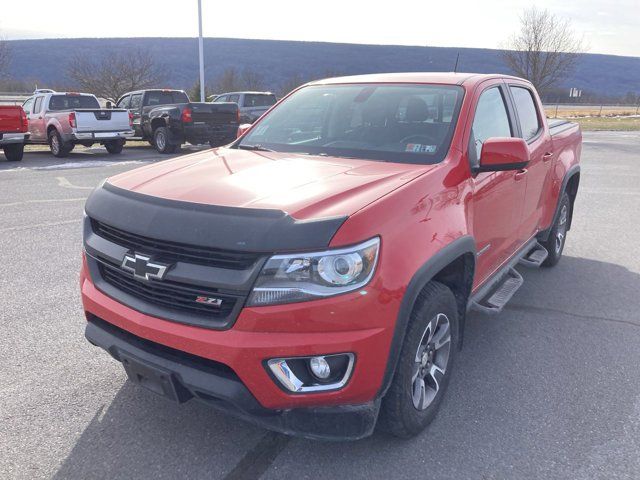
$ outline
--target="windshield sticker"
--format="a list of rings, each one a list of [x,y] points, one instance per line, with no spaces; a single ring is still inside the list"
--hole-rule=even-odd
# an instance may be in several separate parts
[[[406,147],[405,152],[422,153],[426,153],[433,154],[436,152],[437,146],[435,145],[428,145],[409,143]]]

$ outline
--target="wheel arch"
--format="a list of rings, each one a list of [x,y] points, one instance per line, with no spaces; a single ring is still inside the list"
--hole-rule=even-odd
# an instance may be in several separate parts
[[[397,366],[404,341],[410,317],[420,293],[428,283],[435,280],[442,283],[451,289],[455,297],[458,308],[460,323],[460,334],[459,345],[461,347],[468,299],[472,288],[475,269],[476,245],[475,240],[469,234],[455,240],[437,252],[416,271],[405,291],[397,318],[382,385],[377,397],[383,397],[391,384]]]
[[[568,170],[564,176],[554,213],[550,226],[546,229],[538,234],[538,238],[542,241],[547,241],[551,231],[557,220],[560,213],[560,205],[562,197],[565,192],[569,195],[570,203],[571,207],[568,222],[567,229],[570,230],[573,216],[575,198],[576,200],[580,179],[580,165],[574,165]]]

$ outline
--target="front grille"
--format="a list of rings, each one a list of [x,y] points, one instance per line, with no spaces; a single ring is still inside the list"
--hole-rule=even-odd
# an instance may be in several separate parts
[[[99,262],[100,273],[103,280],[112,286],[125,293],[147,302],[174,310],[207,317],[212,319],[225,318],[230,315],[239,298],[219,293],[214,289],[198,288],[190,285],[167,281],[158,282],[153,280],[147,281],[136,280],[133,275],[115,266],[103,262]],[[222,303],[219,307],[196,302],[196,298],[201,296],[221,299]]]
[[[245,270],[253,266],[259,258],[259,254],[220,250],[174,242],[154,239],[124,231],[92,219],[92,227],[94,232],[101,237],[126,248],[131,251],[142,252],[153,255],[158,259],[170,263],[183,262],[235,270]]]

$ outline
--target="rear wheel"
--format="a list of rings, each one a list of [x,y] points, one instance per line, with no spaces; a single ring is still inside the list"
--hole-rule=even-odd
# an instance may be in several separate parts
[[[449,288],[437,282],[430,282],[419,296],[410,319],[406,336],[392,383],[383,400],[380,418],[382,428],[399,437],[408,438],[421,432],[434,418],[448,384],[456,349],[458,334],[458,315],[456,302],[453,294]]]
[[[123,151],[124,142],[120,140],[115,140],[113,141],[104,142],[106,143],[104,145],[109,154],[119,154]]]
[[[21,161],[23,157],[24,149],[24,144],[10,144],[3,147],[6,158],[9,161]]]
[[[561,198],[559,208],[559,213],[546,241],[541,243],[548,251],[547,259],[541,265],[547,267],[555,266],[559,261],[562,255],[566,240],[571,210],[571,203],[568,195],[565,191]]]
[[[154,140],[153,142],[156,149],[159,153],[168,154],[175,152],[179,146],[170,142],[169,130],[165,127],[158,127],[154,132]]]
[[[54,156],[59,158],[66,157],[73,148],[73,145],[68,143],[63,142],[61,137],[57,130],[54,129],[49,132],[48,139],[51,152]]]

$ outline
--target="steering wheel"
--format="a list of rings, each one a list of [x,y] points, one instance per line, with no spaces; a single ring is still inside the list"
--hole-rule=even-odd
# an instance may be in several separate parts
[[[398,142],[404,144],[415,143],[429,145],[438,145],[438,142],[432,137],[428,135],[424,134],[414,134],[405,137]],[[427,140],[424,142],[419,140]]]

